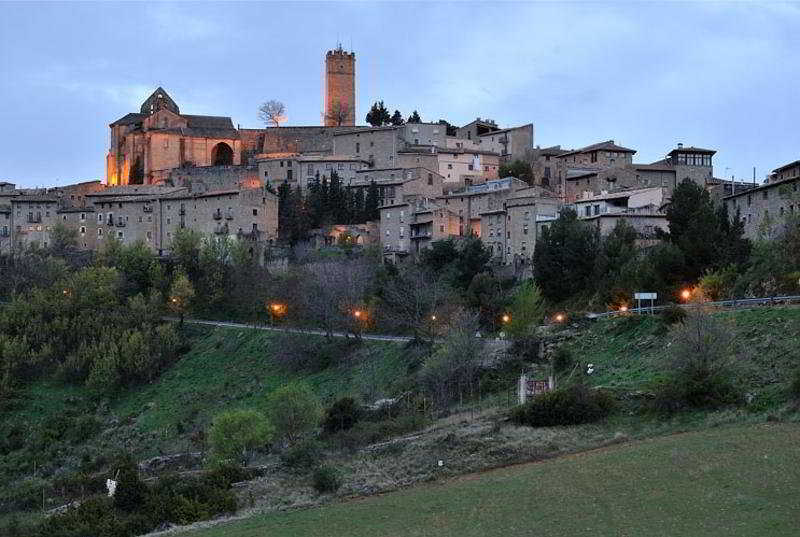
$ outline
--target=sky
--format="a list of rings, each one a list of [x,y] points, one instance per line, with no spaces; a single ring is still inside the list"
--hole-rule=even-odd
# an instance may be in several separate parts
[[[286,104],[289,125],[321,124],[324,54],[339,42],[356,53],[357,123],[362,124],[370,104],[379,99],[406,116],[416,109],[425,121],[444,119],[461,126],[479,117],[494,119],[501,127],[534,123],[534,145],[575,148],[610,139],[636,150],[635,161],[646,163],[660,159],[679,142],[716,150],[714,176],[752,180],[754,166],[760,182],[770,170],[800,158],[800,4],[771,2],[586,2],[556,3],[482,2],[220,3],[0,3],[0,179],[28,188],[104,178],[110,123],[137,109],[155,88],[161,84],[185,113],[229,116],[243,127],[259,127],[257,108],[264,100],[277,99]]]

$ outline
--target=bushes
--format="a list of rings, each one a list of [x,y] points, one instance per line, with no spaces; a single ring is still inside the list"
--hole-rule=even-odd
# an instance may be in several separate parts
[[[323,456],[321,446],[316,442],[312,440],[307,440],[291,447],[282,454],[282,460],[287,466],[296,470],[309,470],[316,467],[321,463]]]
[[[286,333],[277,335],[273,359],[276,363],[292,372],[303,371],[317,372],[338,364],[351,355],[353,350],[360,344],[352,338],[334,338],[321,341],[296,334]]]
[[[665,379],[656,389],[655,409],[670,412],[688,408],[712,408],[737,403],[740,399],[737,384],[739,369],[737,351],[730,330],[720,321],[701,310],[693,310],[687,314],[682,324],[673,329],[672,334],[671,355],[665,371]]]
[[[329,465],[322,465],[315,469],[312,477],[315,490],[319,493],[333,493],[341,487],[342,481],[340,474],[335,468]]]
[[[604,391],[590,389],[583,385],[579,384],[565,388],[554,390],[537,396],[527,403],[514,408],[511,412],[510,417],[511,421],[518,425],[527,425],[536,427],[545,426],[574,425],[597,421],[607,416],[614,407],[614,401],[610,394]]]
[[[214,455],[220,460],[235,461],[243,465],[247,465],[254,450],[264,447],[271,441],[275,429],[263,414],[254,410],[235,410],[220,414],[214,419],[209,434],[210,441]]]
[[[321,417],[321,410],[319,401],[307,383],[294,382],[281,387],[270,394],[267,401],[270,419],[275,426],[278,434],[285,442],[291,445],[297,441],[303,436],[317,427]]]
[[[790,381],[788,389],[788,396],[791,402],[800,404],[800,369],[797,369],[794,373]]]
[[[346,397],[336,401],[326,412],[322,425],[323,431],[327,434],[331,434],[340,431],[350,429],[361,417],[361,409],[352,397]]]
[[[663,323],[670,326],[681,323],[685,320],[687,314],[685,309],[677,305],[672,304],[660,312],[660,317]]]

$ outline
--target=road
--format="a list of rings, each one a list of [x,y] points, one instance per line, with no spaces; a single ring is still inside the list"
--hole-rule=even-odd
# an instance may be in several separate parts
[[[325,336],[325,332],[320,330],[289,328],[280,328],[272,326],[264,326],[223,321],[216,321],[193,319],[186,318],[183,322],[187,323],[223,327],[264,330],[269,331],[312,335]],[[372,334],[362,334],[361,338],[367,340],[403,343],[411,341],[412,337]],[[349,337],[353,335],[342,332],[333,332],[331,336],[338,337]],[[169,321],[178,319],[169,317]]]

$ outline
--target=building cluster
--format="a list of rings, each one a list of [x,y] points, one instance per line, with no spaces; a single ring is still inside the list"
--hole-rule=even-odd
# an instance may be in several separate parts
[[[377,188],[381,199],[380,221],[354,226],[344,222],[311,233],[312,248],[336,243],[340,236],[357,236],[359,244],[378,244],[388,260],[414,255],[438,239],[476,235],[492,250],[496,264],[520,266],[530,263],[537,238],[565,206],[574,209],[579,217],[607,235],[621,219],[633,225],[643,242],[655,240],[657,229],[667,230],[665,211],[675,187],[686,178],[707,189],[713,199],[744,218],[748,237],[771,237],[780,230],[781,217],[800,211],[798,192],[800,160],[777,169],[763,186],[716,179],[713,169],[714,150],[678,144],[657,162],[635,163],[636,151],[609,140],[576,149],[534,146],[534,124],[505,128],[484,117],[457,128],[445,121],[372,127],[355,125],[355,54],[338,48],[325,54],[325,97],[321,125],[244,129],[234,125],[230,117],[186,115],[162,87],[157,88],[136,111],[111,122],[105,184],[98,181],[46,189],[18,189],[11,183],[0,183],[0,251],[23,248],[34,242],[46,247],[57,222],[76,229],[79,248],[94,249],[109,235],[129,244],[141,240],[155,252],[168,254],[175,234],[186,227],[206,234],[270,243],[278,239],[278,200],[274,193],[282,183],[304,192],[312,182],[336,176],[350,190]],[[502,167],[517,161],[527,164],[531,172],[519,177],[503,176]]]

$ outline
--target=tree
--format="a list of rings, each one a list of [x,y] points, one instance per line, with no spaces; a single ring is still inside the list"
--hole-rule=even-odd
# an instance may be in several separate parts
[[[520,287],[514,297],[510,310],[511,320],[508,327],[508,331],[511,336],[515,338],[521,338],[527,335],[530,328],[537,325],[542,322],[545,312],[544,300],[538,287],[533,280],[527,280]]]
[[[407,123],[413,124],[417,124],[422,123],[421,117],[417,111],[418,110],[414,110],[410,116],[408,118]]]
[[[391,118],[390,114],[383,101],[382,100],[374,103],[366,116],[366,122],[375,127],[377,127],[389,124]]]
[[[343,126],[347,121],[351,112],[348,104],[337,101],[332,104],[332,105],[329,111],[326,112],[325,116],[326,124],[331,123],[335,126]]]
[[[543,230],[542,236],[537,242],[533,258],[534,277],[544,296],[553,301],[561,301],[593,288],[593,276],[598,247],[599,236],[596,229],[579,220],[574,210],[564,209],[550,227]]]
[[[281,123],[286,121],[286,110],[285,106],[282,102],[275,100],[270,100],[263,103],[258,110],[258,118],[267,126],[279,127]]]
[[[242,410],[224,412],[216,416],[213,421],[209,433],[209,439],[214,456],[220,460],[235,460],[243,466],[247,465],[254,450],[264,447],[271,441],[274,434],[274,428],[270,422],[262,413],[255,410]]]
[[[390,119],[391,124],[395,126],[399,126],[404,124],[405,122],[399,110],[395,110],[393,114]]]
[[[446,129],[446,135],[454,137],[457,136],[457,132],[458,128],[447,121],[443,119],[440,119],[437,124],[444,125]]]
[[[533,174],[531,166],[528,162],[517,159],[510,163],[503,164],[499,167],[498,174],[500,178],[511,176],[519,179],[528,183],[531,183],[533,178]]]
[[[367,188],[367,193],[365,198],[364,211],[364,221],[375,221],[380,220],[380,206],[381,204],[380,191],[374,180],[372,180]]]
[[[53,254],[57,256],[64,256],[76,249],[78,232],[77,228],[71,228],[58,221],[53,227],[50,233],[50,249]]]
[[[389,324],[398,330],[411,333],[416,340],[434,336],[438,326],[440,328],[449,316],[449,309],[454,305],[455,299],[453,291],[449,284],[447,275],[428,269],[423,265],[407,263],[398,270],[390,266],[378,283],[378,292],[381,302],[380,314]]]
[[[743,223],[737,214],[732,222],[725,207],[716,210],[707,190],[686,178],[674,189],[670,205],[665,213],[669,224],[669,234],[661,232],[661,236],[677,246],[683,252],[685,261],[685,272],[681,275],[685,281],[696,281],[708,269],[717,269],[732,263],[742,263],[750,253],[750,242],[743,237],[744,229]]]
[[[292,382],[277,389],[268,396],[267,405],[270,419],[276,428],[278,435],[289,445],[294,444],[305,435],[313,430],[319,425],[322,415],[322,410],[319,400],[307,384],[299,382]]]
[[[168,301],[169,308],[180,315],[180,325],[183,326],[184,316],[190,307],[190,303],[195,294],[194,289],[186,274],[182,272],[178,272],[174,278],[170,291]]]
[[[621,273],[628,261],[636,257],[637,253],[636,242],[638,232],[624,219],[619,219],[613,230],[605,237],[601,241],[597,257],[595,269],[595,281],[598,282],[597,289],[597,295],[602,304],[622,305],[615,302],[628,303],[634,283],[628,275],[622,276]]]

